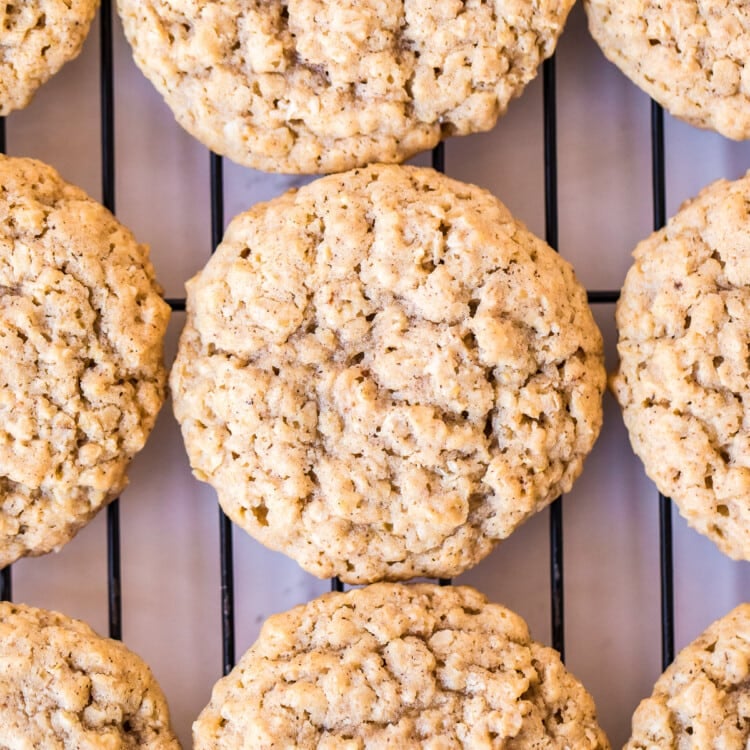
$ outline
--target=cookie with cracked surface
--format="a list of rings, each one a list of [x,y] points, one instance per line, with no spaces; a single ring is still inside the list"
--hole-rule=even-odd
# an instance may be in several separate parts
[[[227,515],[268,546],[286,552],[315,575],[358,583],[423,576],[451,577],[474,565],[522,522],[571,487],[599,431],[604,377],[601,337],[570,265],[524,227],[489,192],[450,179],[429,169],[379,165],[321,179],[236,217],[208,266],[188,283],[188,316],[171,376],[174,407],[196,477],[214,485]]]
[[[750,676],[750,605],[742,604],[724,617],[710,625],[703,634],[679,653],[672,664],[657,681],[651,697],[642,701],[633,716],[632,734],[624,750],[703,750],[709,748],[721,748],[725,750],[744,750],[750,741],[750,696],[747,689]]]
[[[635,452],[643,462],[647,473],[664,495],[671,496],[690,525],[713,540],[723,552],[736,559],[750,559],[750,358],[750,174],[735,182],[717,181],[683,206],[664,228],[638,245],[617,306],[619,368],[612,381]]]
[[[171,729],[166,701],[148,666],[120,642],[100,637],[86,624],[58,613],[2,601],[0,610],[0,747],[45,750],[97,748],[142,748],[150,750],[179,750],[180,746]]]
[[[105,209],[78,188],[64,182],[54,169],[35,160],[0,157],[0,358],[4,364],[0,369],[0,568],[25,555],[38,555],[60,547],[126,486],[126,466],[143,446],[165,397],[166,373],[162,359],[162,343],[169,315],[145,248]]]
[[[631,80],[674,115],[698,127],[712,129],[732,139],[741,140],[750,138],[750,6],[739,0],[708,0],[584,0],[591,33],[608,59],[618,66]]]
[[[63,64],[76,57],[80,51],[99,4],[99,0],[14,0],[0,3],[0,117],[27,106],[37,89],[61,68]]]
[[[593,699],[561,663],[558,652],[533,641],[522,618],[469,587],[441,587],[430,584],[405,585],[380,583],[345,593],[328,594],[266,621],[259,637],[232,672],[215,685],[210,702],[193,725],[195,750],[226,750],[275,747],[296,748],[473,748],[607,750],[610,744],[597,724]]]
[[[442,137],[488,130],[535,75],[543,59],[551,55],[574,0],[344,0],[228,0],[203,4],[188,0],[118,0],[118,9],[137,64],[164,97],[181,125],[207,146],[241,164],[269,171],[295,173],[329,173],[377,162],[399,162],[438,143]]]

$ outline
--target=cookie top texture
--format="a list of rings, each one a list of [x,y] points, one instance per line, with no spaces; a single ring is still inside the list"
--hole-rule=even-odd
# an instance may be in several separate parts
[[[0,610],[0,747],[42,750],[76,750],[100,748],[179,750],[180,746],[171,729],[166,701],[147,665],[121,643],[100,637],[86,624],[58,613],[2,601]]]
[[[593,699],[561,663],[558,652],[532,641],[522,618],[467,587],[440,587],[433,585],[377,584],[357,590],[327,595],[267,620],[257,641],[230,674],[215,685],[210,702],[193,726],[195,750],[226,750],[277,747],[314,748],[425,748],[502,747],[508,750],[548,749],[607,750],[610,744],[597,724]]]
[[[100,0],[14,0],[0,3],[0,117],[27,106],[38,88],[60,69],[64,64],[79,54]]]
[[[490,193],[425,169],[381,165],[320,179],[236,217],[208,266],[188,283],[188,315],[171,378],[175,410],[196,477],[213,484],[228,515],[267,546],[284,551],[312,573],[358,583],[424,576],[453,577],[476,563],[527,518],[570,489],[600,429],[604,375],[601,337],[571,266],[525,228]]]
[[[644,464],[647,473],[663,494],[672,498],[690,525],[713,540],[722,551],[734,558],[750,559],[750,292],[750,176],[733,182],[717,181],[685,204],[663,229],[639,244],[634,252],[634,264],[627,275],[617,310],[620,364],[611,384],[623,410],[632,446]]]
[[[750,6],[740,0],[666,0],[584,0],[591,33],[608,59],[614,63],[635,83],[674,115],[698,127],[712,129],[732,139],[741,140],[750,138]]]
[[[241,164],[273,172],[302,173],[337,172],[374,162],[398,162],[435,145],[446,136],[490,130],[511,101],[534,78],[541,62],[552,53],[574,0],[345,0],[338,2],[315,0],[228,0],[198,3],[194,0],[118,0],[119,11],[138,66],[162,94],[181,125],[205,145]]]
[[[750,740],[750,697],[747,686],[750,675],[750,605],[743,604],[713,624],[696,640],[680,652],[673,663],[658,680],[651,697],[642,701],[633,716],[632,735],[624,750],[703,750],[707,748],[725,748],[729,750],[743,750]]]
[[[79,189],[64,182],[56,171],[38,161],[0,157],[0,361],[0,547],[0,568],[26,554],[40,554],[60,547],[127,483],[125,472],[130,459],[142,448],[165,397],[166,372],[162,360],[162,343],[169,315],[145,248],[104,208]]]

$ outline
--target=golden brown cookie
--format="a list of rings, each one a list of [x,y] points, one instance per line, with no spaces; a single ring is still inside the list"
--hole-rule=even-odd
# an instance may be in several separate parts
[[[713,129],[726,136],[738,140],[750,137],[750,6],[742,0],[584,0],[591,32],[606,56],[640,87],[675,116],[699,127]]]
[[[734,182],[718,181],[703,190],[696,198],[686,203],[662,230],[640,243],[633,252],[635,261],[626,278],[617,310],[619,369],[612,379],[613,389],[621,405],[633,448],[644,464],[647,473],[663,494],[673,498],[689,524],[712,539],[722,551],[734,558],[750,558],[750,175]]]
[[[120,642],[100,637],[86,624],[58,613],[2,601],[0,610],[0,747],[41,750],[112,748],[141,748],[145,750],[179,750],[180,746],[171,729],[166,701],[148,666]]]
[[[283,550],[317,576],[338,575],[348,582],[456,575],[485,557],[497,542],[571,486],[600,429],[604,375],[601,337],[570,265],[523,227],[490,193],[425,169],[381,165],[324,178],[236,217],[206,268],[188,283],[188,316],[171,376],[174,405],[195,475],[216,487],[222,506],[233,520],[271,548]]]
[[[189,0],[118,0],[119,12],[137,64],[164,97],[181,125],[207,146],[241,164],[274,172],[328,173],[376,162],[397,162],[437,144],[442,137],[488,130],[535,74],[543,59],[551,55],[574,0],[492,0],[488,2],[449,0],[273,0],[269,2],[246,0],[200,3]]]
[[[105,209],[78,188],[65,183],[54,169],[35,160],[0,157],[0,446],[0,568],[26,554],[37,555],[58,548],[126,486],[126,465],[144,444],[164,399],[166,375],[162,357],[162,343],[169,315],[145,248]]]
[[[100,0],[11,0],[0,4],[0,117],[28,104],[39,86],[43,84],[67,62],[79,54]]]
[[[750,676],[750,605],[742,604],[723,618],[713,623],[699,638],[682,650],[672,664],[657,681],[652,696],[642,701],[633,716],[632,735],[624,750],[707,750],[711,748],[726,750],[744,750],[750,741],[750,697],[747,687]]]
[[[523,619],[468,587],[440,587],[432,585],[376,584],[346,593],[332,593],[267,620],[258,639],[232,672],[214,687],[211,700],[193,726],[195,750],[234,750],[240,748],[345,748],[353,750],[385,748],[471,748],[608,750],[610,744],[597,724],[593,699],[561,663],[557,652],[531,640]]]

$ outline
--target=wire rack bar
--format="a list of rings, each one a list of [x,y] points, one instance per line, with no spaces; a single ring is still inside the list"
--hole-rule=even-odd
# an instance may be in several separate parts
[[[108,600],[109,634],[111,638],[120,640],[122,636],[122,604],[121,581],[121,559],[120,536],[119,497],[107,506],[107,550],[108,572]]]
[[[672,508],[670,499],[659,493],[660,563],[662,639],[662,670],[666,669],[674,659],[675,650],[674,627],[673,559],[672,528]]]
[[[602,304],[615,303],[619,300],[620,294],[620,290],[589,290],[587,292],[588,302],[594,304]]]
[[[660,577],[662,669],[666,669],[673,660],[675,648],[674,628],[673,547],[671,500],[660,493],[659,498]],[[664,117],[662,107],[652,100],[651,105],[651,140],[652,176],[653,220],[654,230],[660,230],[666,223],[665,141],[664,136]]]
[[[432,168],[441,173],[445,173],[445,141],[441,141],[432,149],[431,156],[431,162]]]
[[[664,120],[662,107],[652,100],[651,105],[651,134],[653,221],[654,231],[662,228],[666,222],[666,200],[665,167]]]
[[[113,214],[115,211],[115,145],[114,122],[114,79],[112,17],[111,0],[102,0],[100,14],[100,95],[102,202]],[[111,638],[122,639],[122,599],[119,498],[109,504],[107,508],[107,577],[109,632]]]
[[[557,148],[556,85],[556,65],[554,55],[543,63],[543,115],[544,137],[545,237],[548,244],[556,251],[559,247]],[[564,660],[565,648],[564,615],[564,567],[563,544],[563,500],[561,496],[551,504],[549,520],[551,625],[552,644]]]
[[[0,601],[12,601],[12,582],[11,567],[9,566],[3,569],[0,575]]]
[[[222,674],[227,675],[232,669],[235,663],[236,648],[235,643],[235,604],[232,523],[219,506],[220,573],[221,620],[222,628]],[[211,253],[213,253],[222,240],[224,229],[224,201],[223,158],[211,152],[210,157],[211,246]],[[180,301],[184,310],[184,301]]]
[[[102,180],[102,202],[111,212],[115,213],[115,144],[114,121],[114,74],[113,51],[112,16],[111,0],[102,0],[100,16],[100,98],[101,120],[101,158]]]
[[[233,667],[235,662],[235,639],[234,616],[235,607],[234,592],[233,548],[232,527],[231,520],[219,508],[221,573],[221,608],[222,630],[222,674],[227,675]]]

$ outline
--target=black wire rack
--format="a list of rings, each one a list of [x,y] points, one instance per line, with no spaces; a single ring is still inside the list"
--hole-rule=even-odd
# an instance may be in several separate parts
[[[104,206],[115,212],[115,167],[113,25],[111,0],[102,0],[100,14],[101,183]],[[545,234],[548,244],[558,250],[557,144],[556,71],[554,56],[543,64],[543,91]],[[661,651],[663,669],[674,659],[675,627],[672,552],[672,512],[670,500],[660,495],[659,516],[661,619]],[[235,663],[235,614],[233,528],[227,516],[219,508],[220,570],[221,574],[219,604],[221,613],[222,673],[227,674]],[[549,528],[551,623],[551,643],[564,657],[565,641],[563,543],[563,501],[560,497],[549,508]],[[107,508],[107,593],[110,637],[122,638],[122,614],[119,503],[116,499]],[[664,225],[666,216],[664,119],[661,107],[651,101],[651,149],[653,225],[656,230]],[[210,157],[211,252],[220,244],[224,229],[224,194],[222,158],[212,153]],[[590,304],[612,304],[618,300],[619,290],[587,290]],[[12,575],[10,566],[0,571],[0,600],[12,600]],[[445,148],[441,144],[432,151],[432,166],[442,172],[446,171]],[[0,153],[6,153],[5,120],[0,117]],[[185,298],[167,299],[173,310],[185,311]],[[341,582],[334,578],[331,582],[331,590],[343,590]],[[441,579],[440,584],[449,585],[451,580]]]

